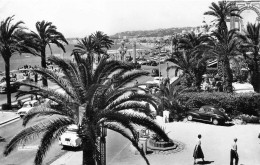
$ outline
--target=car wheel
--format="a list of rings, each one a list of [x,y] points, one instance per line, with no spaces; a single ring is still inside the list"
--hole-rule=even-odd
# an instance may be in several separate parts
[[[212,119],[214,120],[212,121],[214,125],[218,125],[219,123],[220,122],[216,119]]]
[[[190,122],[193,118],[192,115],[188,115],[187,118]]]

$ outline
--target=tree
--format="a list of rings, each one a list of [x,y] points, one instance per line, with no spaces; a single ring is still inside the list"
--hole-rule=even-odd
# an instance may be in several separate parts
[[[108,36],[102,32],[100,31],[96,31],[95,33],[91,34],[92,37],[94,41],[95,45],[95,51],[98,55],[98,61],[100,61],[100,56],[101,54],[105,54],[107,49],[111,48],[112,44],[113,46],[113,41],[109,39],[109,36]]]
[[[215,44],[213,47],[211,57],[215,56],[222,65],[224,82],[224,88],[225,88],[227,92],[232,92],[233,88],[232,89],[233,76],[232,71],[230,67],[230,60],[239,54],[238,47],[239,49],[239,44],[236,33],[237,30],[235,29],[228,31],[224,30],[226,29],[222,29],[219,31],[215,31],[211,34],[216,38]]]
[[[209,15],[217,18],[214,20],[217,22],[218,30],[225,29],[225,30],[229,29],[227,27],[226,21],[228,18],[229,17],[237,17],[241,18],[242,17],[238,14],[236,13],[240,10],[231,2],[223,1],[219,1],[217,5],[214,1],[213,3],[212,1],[211,6],[209,6],[210,11],[205,12],[204,15]]]
[[[5,62],[5,72],[7,91],[7,104],[10,109],[11,107],[11,100],[10,79],[10,59],[13,55],[17,54],[26,53],[35,53],[26,43],[25,36],[27,35],[24,30],[25,28],[21,26],[24,22],[20,21],[12,25],[12,23],[14,16],[13,16],[5,19],[6,20],[1,21],[0,30],[0,53],[2,56]]]
[[[260,93],[260,76],[259,67],[260,63],[259,62],[260,58],[259,54],[260,42],[260,25],[259,23],[257,24],[248,23],[245,31],[244,34],[239,34],[239,37],[242,42],[241,43],[241,47],[240,47],[244,57],[245,61],[246,62],[248,67],[251,74],[251,76],[250,83],[251,83],[253,87],[255,92]],[[248,54],[245,52],[253,52],[252,54]]]
[[[125,87],[126,84],[140,76],[147,75],[148,72],[136,70],[130,65],[116,61],[109,61],[107,56],[102,56],[101,60],[95,71],[91,70],[89,63],[92,63],[91,58],[82,58],[76,52],[75,56],[76,64],[53,56],[48,59],[58,66],[62,71],[64,75],[62,77],[51,71],[44,68],[38,68],[33,71],[47,77],[65,91],[65,94],[58,93],[51,89],[31,84],[24,84],[22,85],[33,86],[35,90],[20,92],[18,97],[29,93],[43,96],[49,98],[60,105],[55,108],[50,106],[44,105],[29,112],[24,118],[23,124],[25,125],[32,119],[38,116],[47,116],[43,122],[26,128],[14,137],[5,148],[4,154],[7,155],[19,144],[36,137],[42,132],[43,137],[35,158],[35,164],[40,165],[46,153],[51,145],[66,129],[70,124],[76,124],[80,127],[78,133],[82,140],[83,156],[83,165],[94,165],[97,158],[98,151],[96,147],[97,138],[100,134],[100,125],[117,132],[132,142],[148,164],[149,163],[142,149],[138,147],[138,140],[137,131],[134,124],[146,127],[161,136],[164,140],[168,141],[169,139],[165,133],[151,118],[139,113],[130,113],[126,111],[130,109],[137,110],[149,116],[151,111],[148,107],[141,103],[140,100],[155,106],[159,102],[158,98],[152,95],[143,94],[136,92],[142,88],[130,87]],[[84,106],[82,113],[78,112],[77,106]],[[79,113],[82,114],[82,121],[74,115]]]
[[[225,77],[224,78],[226,89],[228,92],[232,92],[232,84],[233,78],[232,71],[230,68],[229,59],[228,55],[234,55],[231,53],[235,51],[231,50],[236,46],[229,42],[233,42],[235,43],[236,42],[232,40],[234,39],[228,37],[233,37],[234,31],[233,33],[232,29],[230,33],[227,27],[226,21],[229,16],[232,20],[232,17],[237,17],[241,18],[241,16],[237,13],[239,10],[233,3],[225,1],[219,1],[217,6],[217,4],[213,2],[212,3],[210,7],[209,7],[211,10],[204,13],[204,15],[210,15],[216,17],[217,26],[218,26],[217,30],[213,33],[213,36],[217,37],[218,41],[217,46],[218,47],[214,49],[220,51],[220,52],[217,52],[220,56],[222,51],[223,54],[224,53],[221,59],[223,61],[217,61],[222,64]]]
[[[206,60],[209,58],[204,55],[211,47],[209,45],[211,42],[210,36],[201,34],[201,33],[197,35],[193,32],[186,34],[181,38],[179,40],[178,49],[182,50],[174,53],[173,54],[173,58],[167,60],[174,63],[178,66],[169,67],[168,69],[170,69],[174,68],[177,70],[183,70],[184,75],[186,78],[187,84],[185,84],[189,87],[193,85],[192,84],[199,89],[200,89],[201,84],[202,80],[202,76],[206,71]]]
[[[64,53],[65,52],[66,52],[64,45],[65,44],[69,44],[63,35],[63,34],[58,31],[57,32],[57,27],[52,24],[52,22],[45,22],[44,20],[40,22],[37,22],[36,24],[36,28],[37,32],[35,32],[31,31],[30,35],[28,37],[31,41],[31,47],[33,47],[40,53],[37,55],[41,57],[41,67],[46,68],[47,68],[46,61],[46,47],[48,46],[52,55],[52,51],[51,44],[53,44],[62,49]],[[48,86],[48,83],[46,78],[44,76],[42,79],[43,86]]]

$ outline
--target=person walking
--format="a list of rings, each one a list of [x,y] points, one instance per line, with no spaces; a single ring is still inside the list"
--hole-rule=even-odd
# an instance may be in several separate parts
[[[231,146],[230,157],[230,165],[233,165],[234,158],[235,160],[235,165],[238,165],[239,158],[237,150],[237,145],[236,141],[237,143],[237,138],[234,138],[234,141]]]
[[[201,137],[202,137],[200,133],[198,136],[198,141],[195,147],[193,155],[194,159],[194,164],[198,163],[196,161],[196,159],[200,159],[200,157],[203,161],[204,163],[204,156],[201,146]]]

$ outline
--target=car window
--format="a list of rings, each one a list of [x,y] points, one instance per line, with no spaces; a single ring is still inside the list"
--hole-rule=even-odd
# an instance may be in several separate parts
[[[25,103],[23,106],[25,108],[30,107],[32,106],[28,103]]]
[[[200,108],[199,111],[201,112],[205,112],[204,108]]]

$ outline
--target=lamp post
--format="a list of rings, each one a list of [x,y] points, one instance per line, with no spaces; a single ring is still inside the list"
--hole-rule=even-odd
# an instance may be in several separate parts
[[[101,165],[106,165],[106,140],[107,132],[107,128],[104,127],[104,123],[102,123],[100,127],[101,131],[100,144],[100,151]]]
[[[122,40],[121,45],[118,50],[121,56],[121,61],[125,61],[125,58],[124,57],[127,51],[127,47],[125,47],[125,42],[123,41]]]

